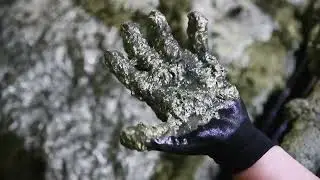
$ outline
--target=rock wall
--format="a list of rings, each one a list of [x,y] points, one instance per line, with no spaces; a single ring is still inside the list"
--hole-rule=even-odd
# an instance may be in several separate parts
[[[320,85],[319,82],[312,95],[305,99],[296,99],[291,101],[287,104],[285,117],[293,123],[293,127],[289,133],[285,136],[284,140],[281,145],[285,150],[303,165],[310,170],[315,173],[317,172],[320,166],[320,141],[319,137],[320,129]]]
[[[122,49],[121,40],[115,27],[107,26],[90,15],[70,1],[34,0],[30,1],[16,1],[1,8],[1,43],[2,57],[0,70],[1,88],[1,118],[1,122],[5,124],[6,128],[24,138],[26,150],[37,146],[43,149],[45,158],[47,162],[46,175],[47,179],[148,179],[153,173],[153,168],[158,157],[158,152],[140,153],[128,150],[119,145],[118,134],[123,125],[133,123],[139,120],[152,122],[155,118],[154,113],[144,104],[133,98],[127,90],[111,76],[104,66],[101,61],[103,50],[113,48]]]
[[[0,136],[8,139],[7,133],[14,134],[19,140],[19,148],[31,153],[36,149],[38,154],[35,159],[40,157],[40,163],[46,164],[44,172],[45,179],[126,179],[130,180],[157,179],[214,179],[220,169],[214,162],[206,157],[177,156],[153,152],[144,153],[127,150],[119,144],[119,132],[123,127],[142,121],[152,124],[159,121],[148,106],[134,98],[106,69],[102,63],[102,54],[105,49],[116,49],[122,51],[122,42],[118,34],[118,27],[122,22],[131,20],[142,24],[141,18],[152,9],[158,9],[164,13],[173,29],[174,34],[183,47],[185,43],[185,31],[187,23],[186,13],[193,9],[201,12],[209,19],[209,42],[211,50],[228,69],[230,79],[238,88],[247,106],[253,120],[264,111],[264,104],[274,91],[283,89],[295,66],[295,59],[293,52],[298,49],[304,37],[301,33],[302,21],[295,14],[302,15],[308,7],[308,1],[300,1],[210,0],[179,0],[175,1],[159,0],[38,0],[24,1],[20,0],[6,0],[0,3]],[[307,117],[289,115],[295,126],[285,138],[283,146],[300,161],[314,172],[320,166],[318,162],[320,151],[317,147],[306,145],[305,142],[314,142],[319,134],[316,124],[317,116],[312,117],[307,125],[300,125]],[[317,100],[300,100],[298,105],[288,105],[289,112],[305,108],[307,112],[315,112],[316,106],[311,105]],[[312,60],[309,66],[312,72],[317,73],[318,61]],[[311,48],[307,52],[316,58],[318,50]],[[8,178],[16,179],[11,173]],[[7,150],[14,155],[15,151]],[[307,107],[302,105],[310,103]]]
[[[320,141],[319,137],[320,133],[320,94],[319,69],[320,41],[320,23],[314,23],[310,32],[310,37],[307,48],[308,54],[308,69],[312,75],[312,78],[314,82],[314,85],[311,91],[307,96],[307,97],[295,99],[287,103],[285,109],[284,118],[292,124],[292,128],[285,136],[281,146],[303,165],[316,174],[320,169]],[[316,16],[320,14],[320,0],[319,3],[315,5]]]

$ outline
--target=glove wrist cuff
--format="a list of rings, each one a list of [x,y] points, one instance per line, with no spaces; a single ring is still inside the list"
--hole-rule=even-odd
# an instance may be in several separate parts
[[[214,154],[216,155],[210,156],[219,164],[224,168],[230,169],[233,173],[237,173],[242,171],[252,166],[256,162],[270,149],[275,145],[270,139],[259,130],[254,127],[250,122],[244,121],[240,126],[238,130],[228,139],[226,141],[223,146],[221,146],[220,152]]]

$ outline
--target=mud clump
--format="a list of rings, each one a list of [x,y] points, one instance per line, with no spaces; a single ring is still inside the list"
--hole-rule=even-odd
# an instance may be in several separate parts
[[[207,19],[198,12],[193,12],[188,15],[189,20],[187,32],[189,40],[190,49],[182,49],[174,38],[164,15],[157,11],[152,11],[148,17],[147,22],[148,27],[145,39],[137,24],[131,23],[122,24],[121,32],[125,49],[128,54],[128,58],[118,51],[106,52],[105,56],[107,65],[119,80],[139,99],[146,102],[154,111],[163,123],[155,126],[148,126],[141,124],[133,127],[129,127],[121,132],[121,143],[126,147],[142,151],[148,149],[147,144],[151,139],[169,135],[176,136],[190,132],[199,126],[207,123],[213,118],[219,119],[219,115],[218,110],[225,108],[231,105],[233,101],[240,98],[237,89],[227,81],[225,68],[220,65],[216,58],[208,53]]]

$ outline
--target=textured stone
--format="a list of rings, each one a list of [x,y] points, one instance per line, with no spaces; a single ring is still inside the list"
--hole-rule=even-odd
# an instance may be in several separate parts
[[[303,99],[296,99],[289,102],[286,107],[285,112],[285,118],[291,122],[293,126],[289,133],[284,137],[284,142],[280,145],[285,149],[297,160],[303,165],[313,172],[315,173],[319,170],[320,164],[320,138],[320,83],[316,82],[311,92],[307,98]],[[318,3],[314,4],[313,9],[314,14],[308,15],[310,29],[308,30],[310,34],[308,36],[309,38],[307,50],[308,55],[306,60],[310,61],[309,62],[308,67],[310,74],[314,76],[312,80],[318,79],[320,74],[319,75],[320,62],[319,64],[320,46],[320,26],[316,19],[320,16],[320,0]]]
[[[285,66],[287,65],[285,61],[288,52],[286,48],[281,44],[280,40],[277,36],[273,36],[268,42],[256,42],[251,45],[246,49],[246,53],[249,57],[250,61],[245,68],[235,62],[230,65],[229,75],[231,82],[235,84],[239,90],[241,96],[244,100],[245,104],[247,104],[247,109],[253,117],[262,113],[263,111],[263,105],[268,98],[271,92],[278,90],[284,87],[285,77],[286,77]]]
[[[195,175],[197,171],[197,169],[200,169],[204,158],[203,156],[185,156],[170,154],[163,154],[161,157],[161,161],[159,161],[155,169],[154,175],[151,178],[151,180],[166,180],[170,179],[175,180],[187,180],[200,179],[196,176]],[[209,171],[205,172],[204,171],[204,176],[209,178]]]
[[[242,64],[244,67],[250,63],[249,59],[242,59],[242,57],[246,56],[245,50],[251,45],[256,42],[265,42],[269,40],[275,27],[271,17],[260,10],[259,7],[248,0],[243,0],[239,1],[235,0],[206,0],[200,1],[194,0],[192,3],[192,10],[195,10],[205,14],[209,21],[208,27],[209,31],[209,48],[219,56],[219,61],[222,63],[227,65],[235,61],[239,64]]]
[[[250,114],[253,118],[262,113],[263,109],[263,105],[266,101],[270,93],[283,87],[287,75],[288,67],[292,67],[292,59],[288,50],[277,33],[275,33],[277,25],[273,18],[260,9],[261,8],[249,0],[235,1],[237,0],[204,0],[200,2],[195,0],[192,4],[192,9],[199,11],[207,16],[209,20],[208,29],[209,27],[209,49],[218,56],[219,62],[227,66],[231,82],[236,85],[243,99]],[[271,55],[270,59],[267,58]]]
[[[312,95],[307,99],[299,99],[293,100],[287,104],[285,118],[293,122],[293,127],[290,131],[285,137],[281,145],[285,150],[303,165],[315,174],[320,166],[320,141],[319,137],[320,131],[320,84],[318,84]]]
[[[97,17],[102,20],[102,21],[108,25],[111,25],[118,26],[122,23],[126,21],[128,21],[134,18],[136,18],[135,16],[142,13],[147,13],[151,10],[157,7],[159,3],[158,0],[75,0],[77,3],[91,14]]]
[[[122,45],[116,28],[104,25],[68,0],[32,0],[30,1],[16,1],[1,7],[0,27],[1,64],[0,68],[1,118],[1,124],[6,124],[9,130],[25,138],[25,147],[29,149],[36,147],[43,150],[47,166],[46,173],[47,179],[149,179],[153,172],[153,168],[158,159],[158,152],[142,153],[127,150],[120,145],[119,140],[120,130],[124,124],[135,124],[137,119],[152,123],[156,118],[152,111],[144,104],[131,97],[129,92],[105,70],[101,60],[103,50],[111,47],[121,50]]]
[[[310,61],[308,68],[310,69],[311,73],[312,73],[317,76],[320,77],[320,70],[319,72],[320,66],[320,62],[319,58],[320,54],[320,24],[318,23],[317,22],[317,18],[319,18],[320,14],[320,1],[318,1],[319,3],[315,5],[315,10],[316,12],[314,16],[314,25],[310,33],[310,40],[308,44],[308,58]]]
[[[296,32],[299,32],[299,23],[293,16],[296,7],[302,13],[306,6],[299,0],[275,1],[266,0],[261,4],[246,0],[181,0],[177,1],[139,0],[36,0],[24,1],[6,0],[1,2],[0,11],[0,58],[0,124],[4,125],[14,133],[25,137],[24,145],[28,151],[34,147],[43,149],[47,165],[46,174],[47,179],[145,179],[164,177],[171,179],[182,176],[186,179],[201,179],[214,177],[217,168],[208,168],[211,160],[206,161],[201,167],[202,157],[181,156],[169,158],[161,157],[155,152],[144,153],[127,150],[119,145],[119,135],[123,127],[133,125],[140,121],[150,124],[156,124],[157,118],[147,106],[131,97],[129,92],[109,74],[99,62],[104,49],[113,48],[121,51],[122,47],[117,27],[122,21],[131,20],[137,22],[152,9],[158,9],[165,14],[180,45],[186,44],[187,10],[196,10],[202,12],[209,19],[209,49],[218,56],[219,62],[228,66],[231,79],[239,88],[240,94],[244,97],[251,114],[259,114],[263,103],[270,92],[282,86],[286,73],[291,51],[299,41]],[[269,67],[269,60],[260,61],[257,54],[265,49],[269,52],[276,46],[278,52],[272,52],[272,64],[277,66]],[[248,80],[240,80],[240,76],[235,75],[243,74]],[[285,2],[280,7],[276,2]],[[295,6],[288,6],[289,1]],[[264,56],[271,53],[260,53]],[[250,84],[252,79],[256,85]],[[169,169],[176,169],[175,173]],[[186,169],[189,173],[184,173]]]

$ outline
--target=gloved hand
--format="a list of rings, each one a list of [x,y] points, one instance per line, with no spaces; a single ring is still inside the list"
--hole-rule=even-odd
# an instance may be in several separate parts
[[[149,16],[147,22],[147,38],[142,34],[137,24],[131,23],[122,24],[121,33],[128,58],[119,52],[115,51],[105,53],[106,64],[119,80],[137,97],[148,104],[155,112],[158,118],[164,122],[156,126],[148,126],[141,124],[125,129],[121,134],[121,143],[130,149],[145,150],[156,150],[180,154],[199,155],[208,155],[221,165],[235,171],[240,171],[249,167],[273,146],[273,143],[251,124],[248,114],[236,88],[227,81],[225,70],[212,55],[208,54],[207,19],[197,12],[193,12],[188,15],[189,21],[187,32],[188,36],[188,49],[182,49],[172,35],[170,28],[163,15],[157,11],[152,11]]]

